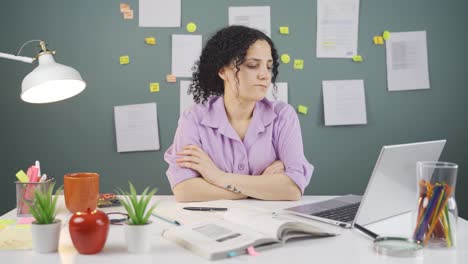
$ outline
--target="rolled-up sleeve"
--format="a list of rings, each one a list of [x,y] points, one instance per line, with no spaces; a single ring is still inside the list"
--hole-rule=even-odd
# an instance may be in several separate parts
[[[176,160],[181,157],[176,154],[176,153],[181,150],[184,146],[189,145],[201,145],[198,128],[195,115],[188,110],[181,114],[183,115],[179,118],[178,127],[175,134],[173,143],[164,154],[164,159],[169,165],[168,169],[166,174],[172,189],[179,183],[185,180],[199,176],[198,172],[191,169],[181,167],[177,165]]]
[[[276,139],[274,139],[277,146],[277,152],[279,159],[285,164],[285,174],[293,180],[300,189],[302,194],[309,183],[313,172],[314,167],[309,163],[304,154],[302,135],[299,121],[296,113],[290,105],[287,105],[279,112],[278,119],[276,123],[276,129],[275,133]]]

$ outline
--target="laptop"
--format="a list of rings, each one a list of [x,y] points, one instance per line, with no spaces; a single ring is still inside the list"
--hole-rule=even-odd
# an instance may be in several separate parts
[[[417,192],[416,161],[438,161],[447,140],[438,140],[432,141],[395,145],[383,146],[363,196],[351,194],[338,197],[320,202],[301,205],[284,209],[286,212],[337,225],[347,228],[351,228],[356,222],[361,225],[365,225],[411,211],[416,203]]]

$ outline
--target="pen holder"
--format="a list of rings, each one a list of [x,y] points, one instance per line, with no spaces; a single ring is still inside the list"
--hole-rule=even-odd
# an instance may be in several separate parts
[[[50,187],[50,186],[55,180],[52,178],[42,182],[21,182],[17,181],[15,182],[16,186],[16,196],[17,212],[17,216],[22,217],[27,217],[31,216],[30,209],[28,203],[34,203],[34,194],[35,190],[39,189],[40,190],[44,190]]]
[[[446,162],[417,162],[418,190],[418,205],[415,216],[416,218],[413,239],[422,241],[425,246],[444,248],[456,247],[456,233],[458,213],[455,198],[455,191],[458,165]]]

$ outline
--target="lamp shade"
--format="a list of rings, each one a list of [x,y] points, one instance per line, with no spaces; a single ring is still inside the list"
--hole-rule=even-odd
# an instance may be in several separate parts
[[[77,95],[85,89],[86,85],[78,71],[77,71],[71,67],[56,63],[52,55],[53,54],[41,54],[38,59],[38,66],[23,79],[22,86],[21,99],[26,102],[31,103],[50,103],[66,99]]]

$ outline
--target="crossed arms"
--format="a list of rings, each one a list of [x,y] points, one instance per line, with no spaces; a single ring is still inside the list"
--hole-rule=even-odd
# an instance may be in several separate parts
[[[197,171],[201,177],[192,178],[181,182],[174,186],[173,190],[176,200],[180,202],[203,201],[222,199],[244,199],[250,197],[265,200],[299,200],[301,197],[301,190],[291,178],[284,174],[284,163],[278,160],[268,166],[261,175],[247,175],[228,173],[224,172],[218,168],[207,154],[199,147],[195,145],[189,145],[184,147],[181,151],[176,154],[180,156],[176,161],[178,166],[191,169]]]

